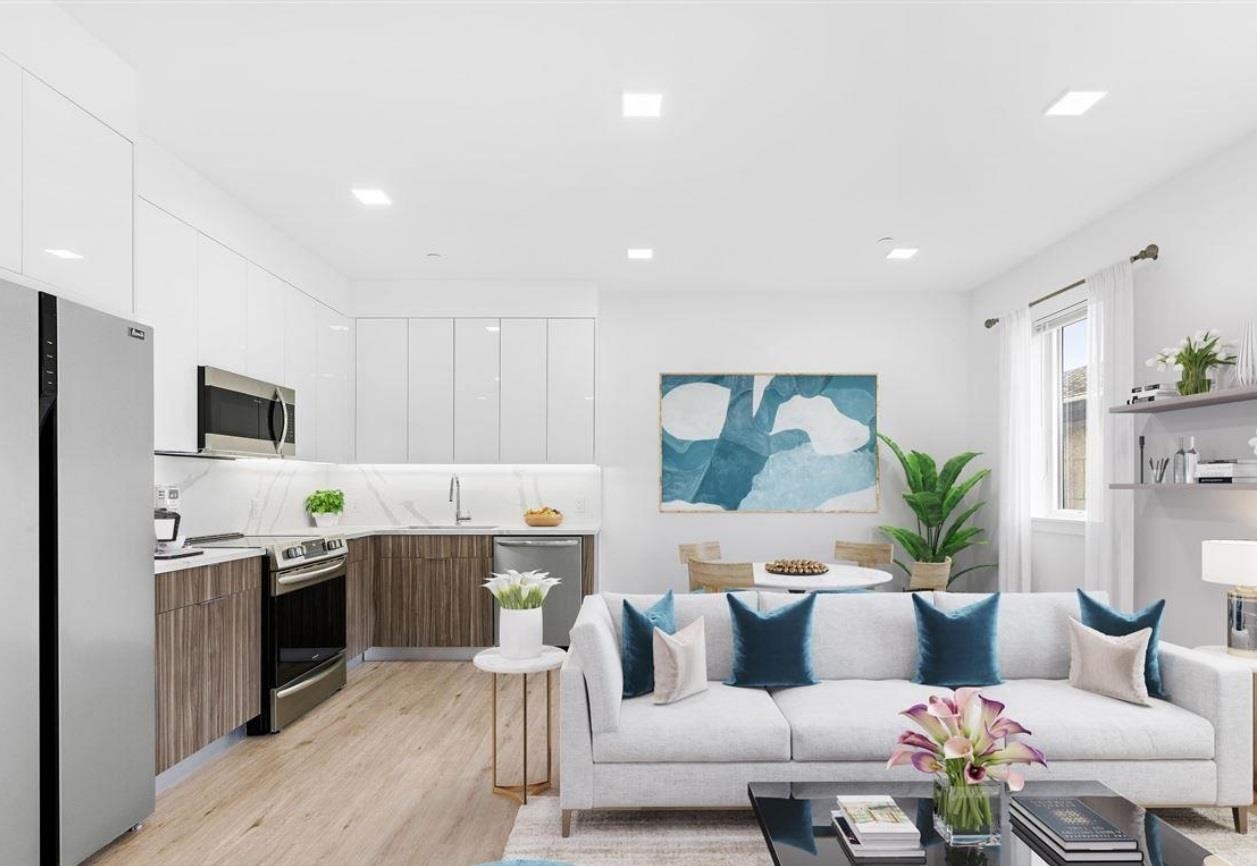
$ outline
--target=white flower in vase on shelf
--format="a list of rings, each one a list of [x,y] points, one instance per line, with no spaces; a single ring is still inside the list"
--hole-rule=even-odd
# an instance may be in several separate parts
[[[542,606],[550,589],[560,583],[560,578],[550,578],[547,572],[510,570],[505,573],[495,573],[485,582],[485,586],[498,602],[500,607],[499,630],[499,648],[503,657],[514,659],[530,659],[540,655],[542,644]]]

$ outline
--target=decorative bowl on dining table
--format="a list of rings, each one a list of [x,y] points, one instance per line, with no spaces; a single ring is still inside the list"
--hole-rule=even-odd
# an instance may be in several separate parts
[[[771,574],[795,576],[820,575],[827,573],[829,569],[827,565],[819,561],[808,559],[778,559],[765,563],[764,570]]]

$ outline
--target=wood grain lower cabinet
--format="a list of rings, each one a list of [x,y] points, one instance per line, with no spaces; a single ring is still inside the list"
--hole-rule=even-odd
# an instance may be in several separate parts
[[[354,658],[373,645],[374,619],[373,594],[377,568],[376,543],[373,537],[349,540],[346,582],[346,633],[347,657]]]
[[[162,772],[260,713],[261,691],[261,558],[257,558],[157,575],[156,659],[157,771]]]
[[[472,647],[492,645],[492,599],[481,586],[492,570],[492,537],[460,535],[456,536],[384,536],[379,539],[379,555],[374,594],[374,645],[384,647]]]

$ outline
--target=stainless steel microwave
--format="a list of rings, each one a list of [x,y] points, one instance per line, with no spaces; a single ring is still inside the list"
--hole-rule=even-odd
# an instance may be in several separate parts
[[[296,395],[294,389],[272,384],[208,366],[199,366],[198,371],[198,451],[207,454],[274,457],[295,456],[297,420]]]

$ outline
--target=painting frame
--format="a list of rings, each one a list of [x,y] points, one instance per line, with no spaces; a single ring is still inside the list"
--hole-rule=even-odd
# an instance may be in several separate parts
[[[881,455],[877,435],[880,428],[881,400],[881,385],[879,374],[875,372],[758,371],[757,371],[660,371],[656,388],[657,408],[658,462],[656,480],[657,508],[659,514],[702,514],[706,515],[747,514],[787,514],[798,515],[879,514],[882,509],[881,484]],[[692,508],[676,507],[665,507],[665,466],[664,389],[666,380],[672,377],[781,377],[844,377],[872,379],[874,397],[872,451],[874,467],[872,486],[873,503],[868,507],[856,507],[822,510],[818,508],[739,508],[731,509],[704,507],[697,504]]]

